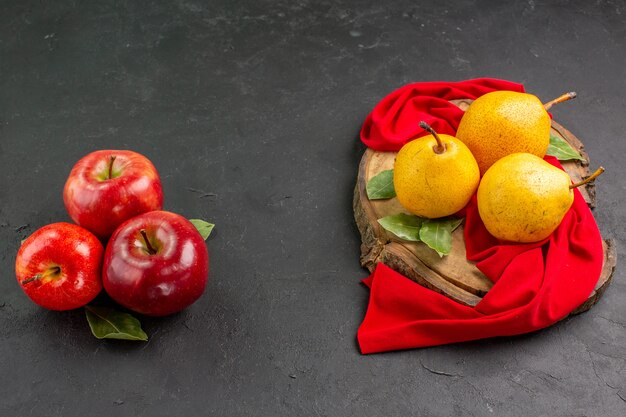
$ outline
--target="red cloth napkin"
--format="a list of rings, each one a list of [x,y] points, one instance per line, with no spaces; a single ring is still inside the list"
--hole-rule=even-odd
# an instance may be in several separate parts
[[[409,84],[394,91],[378,103],[371,113],[367,116],[360,133],[361,139],[366,146],[378,151],[398,151],[406,142],[429,133],[419,127],[419,121],[425,121],[438,133],[454,135],[464,112],[448,100],[457,99],[474,99],[488,92],[499,90],[507,90],[524,92],[523,85],[508,81],[485,78],[455,82],[422,82]]]
[[[521,244],[502,242],[490,235],[479,217],[475,196],[467,206],[464,230],[467,259],[477,262],[477,267],[495,284],[476,307],[465,306],[418,284],[382,264],[378,265],[370,277],[363,281],[370,289],[370,299],[366,315],[358,331],[357,339],[363,354],[453,343],[491,337],[521,334],[544,328],[563,318],[585,301],[592,291],[600,275],[603,261],[603,252],[601,236],[590,209],[576,189],[574,203],[557,229],[549,238],[537,243]],[[458,126],[458,112],[451,110],[442,117],[449,126]],[[484,87],[484,79],[460,83],[450,83],[456,86],[477,82]],[[546,157],[547,161],[558,167],[559,163],[554,157]],[[410,85],[412,91],[423,91],[418,83]],[[382,135],[373,140],[379,145],[386,140]],[[418,108],[417,113],[428,113],[429,108]],[[396,146],[398,135],[390,141]],[[427,99],[418,99],[425,104],[432,101]],[[491,86],[497,86],[498,81],[492,80]],[[503,82],[506,87],[512,83]],[[396,108],[397,113],[405,112]],[[440,91],[450,91],[441,87]],[[391,127],[389,131],[399,131]]]

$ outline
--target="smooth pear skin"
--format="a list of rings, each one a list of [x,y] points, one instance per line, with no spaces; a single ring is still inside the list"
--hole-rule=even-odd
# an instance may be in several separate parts
[[[410,212],[418,216],[429,218],[438,218],[454,214],[463,208],[469,201],[477,189],[480,178],[479,170],[476,161],[469,150],[461,141],[450,135],[440,134],[439,136],[446,148],[445,152],[438,154],[432,149],[437,145],[436,139],[430,135],[413,140],[404,145],[396,156],[394,168],[394,185],[397,197],[402,206]]]
[[[517,153],[505,157],[496,162],[484,175],[478,188],[477,199],[480,216],[488,231],[494,236],[502,240],[516,242],[535,242],[545,239],[558,227],[574,201],[574,192],[569,188],[571,181],[568,174],[534,155],[526,153]]]

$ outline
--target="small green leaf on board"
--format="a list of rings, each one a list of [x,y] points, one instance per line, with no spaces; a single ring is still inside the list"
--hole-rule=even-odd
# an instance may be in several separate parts
[[[550,142],[548,147],[547,154],[555,157],[559,160],[563,161],[568,160],[579,160],[584,161],[585,159],[566,141],[560,137],[550,134]]]
[[[369,180],[366,186],[367,195],[370,200],[385,199],[396,197],[393,180],[393,169],[382,171]]]
[[[148,341],[148,336],[141,328],[141,324],[136,318],[129,314],[120,312],[110,308],[91,306],[85,306],[86,317],[93,335],[99,339],[116,339],[140,341]]]
[[[420,229],[425,219],[417,216],[400,213],[401,214],[390,215],[377,220],[379,224],[388,231],[401,238],[410,241],[420,241]]]
[[[452,232],[462,223],[463,219],[454,218],[446,217],[448,218],[434,219],[428,219],[423,222],[419,234],[420,240],[438,253],[440,257],[447,255],[450,253],[452,246]]]
[[[215,225],[213,224],[200,219],[189,219],[189,220],[196,228],[203,238],[205,240],[208,238],[212,231]]]

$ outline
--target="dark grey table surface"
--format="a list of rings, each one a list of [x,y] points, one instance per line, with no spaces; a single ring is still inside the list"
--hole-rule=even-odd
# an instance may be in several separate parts
[[[364,149],[357,137],[363,118],[382,97],[409,81],[456,80],[485,76],[515,80],[545,100],[574,89],[580,98],[553,111],[556,119],[584,141],[594,166],[601,164],[608,170],[597,183],[598,205],[595,215],[604,236],[616,239],[619,258],[624,252],[625,127],[626,7],[625,1],[459,1],[455,2],[307,1],[178,1],[169,2],[97,1],[2,1],[0,17],[0,334],[0,416],[449,416],[453,415],[624,416],[626,412],[626,285],[620,260],[610,289],[592,310],[534,334],[425,349],[361,356],[354,337],[365,311],[369,292],[358,281],[367,274],[359,265],[359,238],[350,207],[358,161]],[[15,281],[13,266],[20,240],[47,223],[69,220],[62,202],[62,188],[73,162],[94,149],[130,148],[146,155],[156,164],[164,184],[165,208],[192,217],[206,218],[218,225],[208,242],[211,259],[210,281],[204,296],[186,311],[165,319],[140,318],[150,338],[148,343],[101,341],[91,336],[83,311],[51,312],[38,308],[25,297]]]

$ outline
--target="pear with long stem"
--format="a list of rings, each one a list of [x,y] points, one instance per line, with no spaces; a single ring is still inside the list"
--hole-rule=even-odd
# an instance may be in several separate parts
[[[484,175],[478,188],[477,199],[480,217],[488,231],[494,236],[502,240],[526,243],[540,241],[548,237],[557,228],[574,202],[574,189],[593,181],[605,171],[601,166],[592,175],[580,182],[573,184],[567,173],[534,155],[526,153],[516,153],[505,157],[494,163]]]
[[[576,93],[570,92],[562,95],[544,104],[535,96],[531,94],[509,91],[494,91],[477,98],[469,107],[460,121],[456,135],[458,139],[465,143],[474,155],[479,166],[482,175],[498,160],[510,154],[521,152],[530,153],[541,158],[545,156],[549,145],[551,124],[551,118],[547,111],[555,105],[576,98]]]

